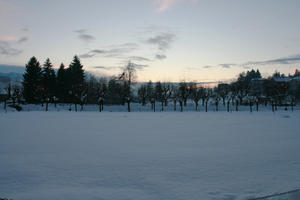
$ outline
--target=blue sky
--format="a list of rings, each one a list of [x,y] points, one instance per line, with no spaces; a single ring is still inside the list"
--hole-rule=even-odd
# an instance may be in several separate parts
[[[259,69],[266,76],[278,70],[287,74],[300,67],[300,1],[296,0],[209,0],[205,1],[199,0],[0,0],[0,65],[19,65],[24,66],[31,56],[36,56],[42,64],[48,56],[56,67],[62,62],[66,65],[70,63],[74,54],[78,55],[87,70],[100,74],[110,75],[119,73],[121,67],[129,61],[135,63],[138,69],[138,80],[143,81],[151,80],[174,81],[206,81],[229,80],[236,77],[238,73],[251,68]]]

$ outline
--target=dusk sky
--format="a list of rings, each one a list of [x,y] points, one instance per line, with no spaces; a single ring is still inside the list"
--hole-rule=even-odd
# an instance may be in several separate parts
[[[138,71],[138,81],[154,80],[171,81],[208,81],[229,80],[235,78],[241,72],[252,68],[260,70],[264,76],[270,75],[276,70],[286,74],[292,73],[296,68],[300,69],[300,0],[150,0],[0,0],[0,64],[23,66],[34,55],[43,64],[48,56],[56,67],[62,62],[68,66],[75,54],[79,56],[85,69],[100,74],[109,75],[118,74],[121,67],[130,61],[136,64]]]

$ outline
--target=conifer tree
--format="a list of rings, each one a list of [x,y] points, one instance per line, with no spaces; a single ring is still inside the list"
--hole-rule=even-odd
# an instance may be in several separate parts
[[[65,67],[63,63],[61,63],[60,67],[57,73],[57,96],[60,102],[66,102],[68,94],[68,87],[67,76]]]
[[[82,94],[84,83],[84,77],[85,79],[84,73],[83,66],[77,56],[74,56],[73,60],[69,67],[67,71],[67,78],[70,85],[70,91],[72,100],[75,104],[76,107],[77,101],[78,103]]]
[[[35,57],[32,57],[28,62],[26,65],[26,69],[24,74],[23,77],[23,96],[25,99],[27,103],[37,103],[40,101],[41,95],[41,89],[42,91],[41,82],[41,76],[42,76],[40,64],[39,63]]]
[[[42,83],[44,90],[44,98],[48,99],[48,100],[54,96],[55,96],[56,82],[56,75],[54,69],[53,71],[53,66],[49,58],[47,58],[43,66],[42,77]]]

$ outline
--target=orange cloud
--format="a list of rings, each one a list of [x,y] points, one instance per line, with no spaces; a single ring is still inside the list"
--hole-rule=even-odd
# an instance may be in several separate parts
[[[157,7],[157,11],[160,12],[164,11],[166,10],[174,4],[175,4],[177,0],[156,0]]]
[[[0,35],[0,40],[9,41],[16,40],[17,38],[13,36]]]

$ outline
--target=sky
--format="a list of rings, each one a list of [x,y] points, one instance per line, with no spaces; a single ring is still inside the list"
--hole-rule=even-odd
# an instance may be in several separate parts
[[[24,66],[32,56],[36,56],[40,63],[44,63],[48,56],[56,68],[62,62],[68,67],[74,55],[78,55],[86,71],[90,71],[99,75],[116,75],[129,61],[135,64],[137,71],[137,81],[144,81],[194,81],[203,82],[228,81],[236,78],[239,73],[253,68],[260,70],[263,76],[269,76],[276,70],[287,74],[292,73],[296,68],[300,69],[300,0],[166,0],[0,0],[0,65],[9,65]]]

